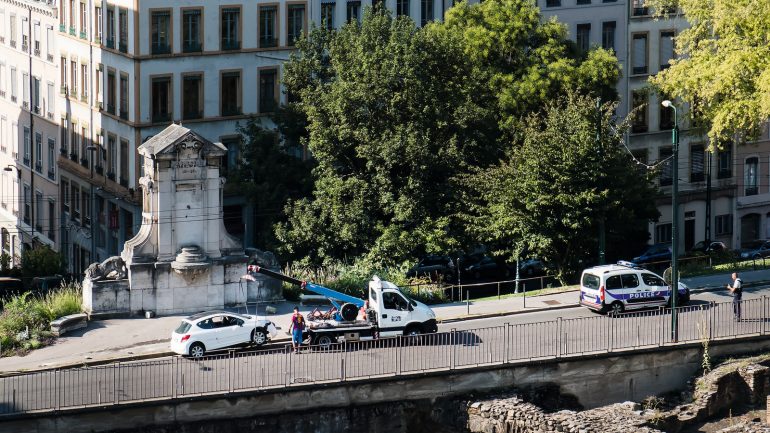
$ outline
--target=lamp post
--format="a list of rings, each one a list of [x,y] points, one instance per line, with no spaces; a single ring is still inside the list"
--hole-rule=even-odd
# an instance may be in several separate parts
[[[672,330],[671,337],[673,342],[678,342],[677,315],[676,309],[677,305],[679,275],[678,274],[678,239],[679,235],[678,226],[678,159],[679,135],[677,113],[677,107],[669,100],[665,100],[660,104],[664,107],[673,109],[674,115],[674,119],[672,131],[672,145],[673,149],[672,156],[672,229],[671,290]]]
[[[90,159],[89,163],[90,169],[90,201],[89,212],[90,226],[91,248],[91,262],[99,262],[96,252],[96,247],[94,225],[96,224],[96,220],[94,217],[95,206],[94,205],[94,179],[93,181],[94,173],[94,152],[98,148],[92,144],[85,149],[90,152]]]

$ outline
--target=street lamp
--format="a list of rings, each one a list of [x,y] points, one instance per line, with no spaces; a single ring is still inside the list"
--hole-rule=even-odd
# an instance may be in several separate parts
[[[93,181],[94,173],[94,152],[98,148],[92,144],[85,149],[90,152],[90,201],[89,211],[91,243],[91,262],[98,262],[96,251],[96,245],[94,233],[94,226],[96,223],[94,216],[95,207],[94,202],[94,179]]]
[[[672,342],[678,342],[677,315],[676,309],[677,305],[679,275],[678,274],[678,235],[678,168],[679,134],[677,116],[677,107],[669,100],[665,100],[660,103],[664,107],[673,109],[674,115],[674,119],[672,131],[672,144],[673,148],[672,157],[672,236],[671,296],[670,294],[672,313]]]

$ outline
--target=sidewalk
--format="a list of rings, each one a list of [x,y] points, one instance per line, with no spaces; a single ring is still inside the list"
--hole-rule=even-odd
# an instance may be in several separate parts
[[[153,319],[137,318],[90,321],[87,328],[75,331],[60,338],[52,345],[30,352],[29,355],[0,358],[0,374],[21,371],[27,371],[69,366],[87,365],[122,360],[138,359],[169,355],[168,344],[171,333],[178,325],[183,315],[158,317]],[[435,305],[431,306],[436,313],[438,322],[446,323],[472,319],[577,307],[578,298],[577,290],[537,296],[503,298],[499,300],[471,301],[470,306],[462,302]],[[269,303],[277,312],[266,316],[281,328],[274,342],[288,342],[287,330],[293,308],[296,304],[292,302]],[[721,290],[730,280],[730,274],[721,274],[681,279],[695,292]],[[746,287],[770,284],[770,269],[740,273]],[[253,305],[247,311],[243,306],[229,311],[255,314]],[[314,306],[299,306],[304,315],[312,310]],[[260,305],[258,314],[265,317],[265,305]]]

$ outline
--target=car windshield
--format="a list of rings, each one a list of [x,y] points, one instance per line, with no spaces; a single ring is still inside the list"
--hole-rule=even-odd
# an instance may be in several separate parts
[[[191,326],[190,322],[182,321],[175,331],[178,334],[183,334],[187,332],[191,327]]]

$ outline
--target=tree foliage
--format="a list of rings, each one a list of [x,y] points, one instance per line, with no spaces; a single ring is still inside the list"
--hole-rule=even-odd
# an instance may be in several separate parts
[[[742,140],[751,140],[757,138],[761,131],[762,124],[770,117],[770,2],[762,0],[647,0],[648,4],[659,11],[674,10],[677,5],[691,26],[679,33],[675,40],[677,58],[672,61],[670,66],[651,79],[652,83],[670,96],[679,98],[691,106],[695,117],[708,126],[708,135],[712,143],[723,143],[735,138]]]
[[[276,231],[289,253],[318,262],[328,258],[354,257],[367,253],[374,262],[409,257],[419,250],[440,250],[448,247],[446,232],[452,224],[450,204],[454,204],[452,178],[469,167],[490,162],[496,155],[496,124],[493,99],[482,80],[474,76],[474,64],[463,53],[461,41],[436,25],[418,30],[408,18],[393,19],[387,12],[365,13],[361,26],[349,23],[333,34],[318,28],[298,44],[299,54],[286,66],[285,81],[289,92],[300,95],[300,106],[308,118],[309,146],[318,163],[314,171],[315,185],[313,198],[291,202],[288,207],[289,223],[280,225]]]
[[[539,109],[543,104],[568,91],[574,91],[593,96],[600,96],[605,101],[614,101],[617,97],[615,85],[620,75],[620,69],[614,53],[600,48],[581,53],[567,37],[567,28],[553,18],[544,22],[536,4],[530,0],[487,0],[478,4],[460,3],[448,11],[445,24],[449,32],[457,34],[462,38],[464,53],[476,63],[488,78],[489,91],[497,96],[497,105],[502,117],[503,130],[509,133],[515,131],[522,116]]]
[[[231,191],[235,190],[238,194],[243,195],[254,208],[253,220],[254,226],[254,243],[262,248],[273,249],[276,245],[273,227],[276,223],[284,220],[283,207],[288,200],[306,196],[311,190],[312,182],[310,177],[311,163],[289,153],[290,149],[279,138],[278,131],[264,128],[258,119],[252,117],[244,124],[238,126],[238,131],[242,138],[240,160],[235,169],[228,173],[229,181],[225,186]],[[293,125],[301,126],[301,122],[294,122]],[[287,137],[294,137],[290,133]]]
[[[64,273],[65,264],[64,257],[62,254],[53,250],[47,246],[38,246],[34,248],[24,250],[21,256],[21,265],[22,277],[29,278],[54,275]]]
[[[619,142],[624,125],[613,125],[613,104],[605,104],[598,114],[594,101],[587,97],[570,94],[547,105],[544,115],[528,115],[522,140],[509,148],[506,158],[499,164],[468,176],[464,181],[468,188],[468,201],[472,203],[469,224],[483,240],[493,247],[493,252],[513,261],[525,249],[555,266],[562,281],[570,280],[581,267],[594,261],[597,255],[598,221],[605,215],[608,245],[616,244],[615,240],[632,248],[647,241],[647,221],[658,217],[654,199],[656,192]],[[597,131],[600,131],[600,140],[597,144]]]
[[[417,28],[408,17],[393,18],[386,10],[366,10],[361,24],[350,22],[334,32],[318,27],[297,43],[298,50],[284,68],[284,83],[306,132],[307,145],[318,162],[313,171],[314,185],[312,197],[290,201],[285,210],[289,220],[276,226],[276,234],[286,255],[313,263],[366,255],[369,263],[397,263],[428,252],[443,252],[479,241],[466,225],[466,186],[456,181],[467,174],[497,164],[515,139],[518,146],[527,115],[561,94],[573,91],[614,100],[614,86],[620,71],[613,53],[599,49],[580,54],[566,37],[566,28],[553,21],[541,22],[538,7],[530,0],[488,0],[473,6],[462,3],[449,12],[445,21]]]

